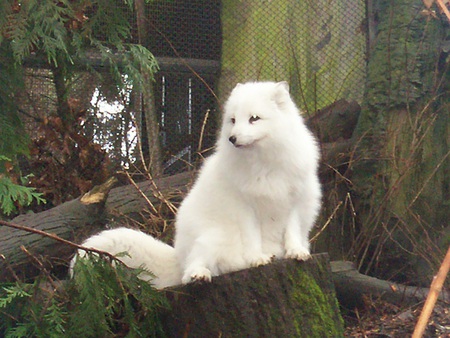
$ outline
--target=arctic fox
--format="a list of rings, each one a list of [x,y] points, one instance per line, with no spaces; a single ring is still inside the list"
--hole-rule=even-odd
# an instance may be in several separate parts
[[[307,260],[310,256],[308,235],[317,217],[321,202],[321,192],[318,174],[319,149],[311,132],[307,129],[297,108],[289,95],[289,88],[286,82],[253,82],[236,85],[225,105],[222,126],[215,153],[207,158],[192,189],[177,211],[174,249],[140,232],[134,232],[128,236],[123,236],[124,229],[107,230],[89,239],[83,245],[114,253],[127,251],[132,258],[124,263],[132,267],[143,266],[156,275],[153,284],[159,288],[199,280],[210,281],[212,276],[269,263],[274,256]],[[115,244],[105,244],[106,240]]]

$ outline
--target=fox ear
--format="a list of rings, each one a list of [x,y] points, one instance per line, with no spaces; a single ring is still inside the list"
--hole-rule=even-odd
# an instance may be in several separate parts
[[[276,83],[277,90],[279,88],[282,88],[288,92],[289,92],[289,85],[287,81],[283,81]]]
[[[273,99],[277,104],[278,106],[282,106],[286,104],[290,99],[289,90],[289,86],[287,82],[284,81],[276,83],[273,94]]]
[[[237,83],[233,89],[230,91],[233,92],[235,91],[240,87],[244,85],[241,83]]]

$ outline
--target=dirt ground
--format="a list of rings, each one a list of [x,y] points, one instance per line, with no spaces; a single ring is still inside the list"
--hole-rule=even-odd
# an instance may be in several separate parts
[[[343,315],[346,327],[345,333],[345,337],[359,337],[363,338],[388,337],[396,338],[411,337],[418,319],[423,307],[423,303],[418,304],[410,307],[399,307],[386,302],[378,301],[366,300],[366,308],[352,311],[344,311]],[[438,302],[434,309],[423,338],[450,338],[450,302]]]

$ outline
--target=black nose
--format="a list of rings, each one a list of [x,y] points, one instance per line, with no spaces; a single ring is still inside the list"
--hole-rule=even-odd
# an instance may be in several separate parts
[[[236,140],[237,140],[236,136],[231,136],[230,135],[229,140],[232,144],[235,144]]]

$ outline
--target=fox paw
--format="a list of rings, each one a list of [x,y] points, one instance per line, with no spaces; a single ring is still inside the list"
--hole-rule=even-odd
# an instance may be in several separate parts
[[[256,267],[268,264],[272,261],[273,257],[273,256],[265,254],[262,254],[256,257],[252,257],[250,260],[250,266],[252,267]]]
[[[185,284],[193,282],[211,282],[212,275],[210,270],[206,268],[198,268],[193,270],[189,273],[185,273],[185,274],[182,279],[182,283]]]
[[[311,258],[311,254],[310,254],[309,250],[303,249],[290,249],[286,251],[285,258],[291,259],[295,259],[301,261],[305,261]]]

